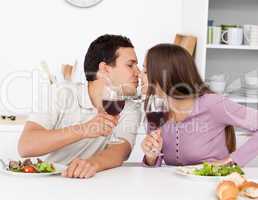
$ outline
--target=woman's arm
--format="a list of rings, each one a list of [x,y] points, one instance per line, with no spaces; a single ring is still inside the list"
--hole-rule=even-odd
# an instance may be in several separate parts
[[[253,159],[258,155],[258,110],[254,109],[241,105],[232,101],[225,97],[217,95],[213,96],[220,99],[212,106],[210,106],[210,110],[214,119],[218,122],[224,124],[225,126],[230,125],[237,127],[242,128],[248,131],[252,135],[250,139],[230,155],[231,159],[235,162],[241,166],[243,166]]]

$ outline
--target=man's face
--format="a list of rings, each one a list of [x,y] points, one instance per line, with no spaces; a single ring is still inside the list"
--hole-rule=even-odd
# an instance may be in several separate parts
[[[136,54],[133,48],[119,48],[116,53],[118,56],[115,63],[115,66],[110,66],[109,70],[108,75],[114,86],[122,86],[124,94],[124,95],[128,96],[132,96],[136,94],[136,90],[138,85],[138,81],[139,71],[137,64],[138,64]]]

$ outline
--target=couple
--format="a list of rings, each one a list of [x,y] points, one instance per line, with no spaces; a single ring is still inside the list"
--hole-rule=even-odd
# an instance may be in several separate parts
[[[170,44],[162,44],[152,47],[147,53],[144,64],[144,68],[141,73],[137,66],[137,58],[132,44],[128,38],[117,35],[103,35],[92,42],[85,57],[84,68],[88,86],[80,89],[73,84],[69,84],[69,90],[61,90],[55,93],[54,102],[48,112],[32,113],[26,123],[19,141],[18,150],[22,157],[35,157],[48,154],[47,161],[60,163],[68,166],[62,175],[71,178],[88,178],[94,176],[97,172],[120,166],[129,156],[134,144],[137,130],[141,117],[139,107],[134,101],[127,101],[119,118],[100,112],[96,114],[87,112],[88,107],[81,102],[81,98],[75,99],[87,90],[89,101],[97,110],[102,110],[102,96],[106,78],[112,81],[113,86],[122,86],[124,94],[128,96],[135,96],[139,76],[142,81],[142,93],[147,95],[146,105],[150,95],[154,94],[168,98],[169,110],[169,120],[156,132],[148,132],[142,144],[142,148],[145,154],[143,161],[145,166],[160,166],[163,159],[167,165],[181,165],[196,164],[206,161],[222,164],[234,162],[242,166],[258,155],[258,134],[257,111],[237,104],[219,95],[215,94],[204,84],[199,75],[193,59],[183,48]],[[236,150],[235,137],[233,126],[237,126],[243,128],[252,134],[252,138]],[[111,132],[124,141],[120,144],[109,144]]]

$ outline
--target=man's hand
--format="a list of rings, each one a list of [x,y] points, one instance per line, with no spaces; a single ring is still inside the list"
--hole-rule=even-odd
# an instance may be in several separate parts
[[[89,178],[93,177],[96,173],[98,169],[98,165],[96,162],[92,161],[85,159],[87,160],[80,159],[77,159],[73,160],[66,170],[62,173],[62,176],[69,178]]]
[[[72,178],[89,178],[95,175],[96,173],[104,170],[113,168],[121,166],[123,162],[128,156],[131,150],[131,147],[129,143],[125,140],[125,142],[121,144],[117,144],[109,145],[103,150],[98,152],[89,158],[84,160],[82,159],[76,159],[72,161],[68,167],[62,174],[62,176]]]
[[[94,118],[89,121],[85,123],[80,125],[80,132],[82,133],[82,137],[85,138],[95,138],[101,136],[108,136],[112,134],[112,131],[114,127],[118,124],[118,118],[107,114],[105,113],[98,113]]]

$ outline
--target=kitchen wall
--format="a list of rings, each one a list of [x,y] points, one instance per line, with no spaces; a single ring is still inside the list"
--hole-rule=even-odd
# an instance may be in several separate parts
[[[39,70],[39,65],[42,60],[46,61],[50,67],[52,72],[56,75],[58,80],[61,80],[60,67],[61,63],[68,63],[73,64],[76,58],[79,63],[78,67],[80,72],[82,71],[82,64],[84,55],[91,41],[100,35],[105,33],[122,34],[130,37],[135,46],[139,61],[139,65],[142,64],[146,50],[154,44],[162,42],[171,42],[176,32],[180,32],[182,28],[182,4],[181,0],[165,0],[161,1],[149,0],[105,0],[96,7],[88,9],[81,9],[73,7],[68,4],[63,0],[46,0],[42,1],[28,0],[21,1],[0,1],[0,18],[1,22],[0,35],[0,87],[1,102],[0,113],[8,113],[25,114],[31,111],[32,105],[36,101],[34,93],[42,85],[46,84],[46,79]],[[77,73],[77,81],[84,81],[84,77],[81,73]]]

